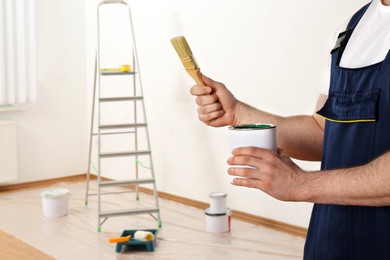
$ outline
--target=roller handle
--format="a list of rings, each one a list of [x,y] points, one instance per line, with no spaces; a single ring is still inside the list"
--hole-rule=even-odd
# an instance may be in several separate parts
[[[131,235],[129,235],[125,237],[119,237],[109,238],[109,243],[121,243],[130,241]]]

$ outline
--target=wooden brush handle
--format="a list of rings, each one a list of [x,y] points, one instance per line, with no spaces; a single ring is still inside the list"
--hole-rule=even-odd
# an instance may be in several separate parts
[[[188,74],[195,80],[196,84],[197,85],[201,86],[205,86],[205,85],[202,80],[200,72],[200,69],[196,69],[198,70],[187,70]]]

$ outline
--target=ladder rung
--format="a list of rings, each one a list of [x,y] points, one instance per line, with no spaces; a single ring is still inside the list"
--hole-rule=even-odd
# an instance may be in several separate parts
[[[131,190],[129,189],[125,191],[105,192],[101,192],[100,191],[100,195],[110,195],[119,194],[130,193],[134,193],[138,192],[135,190]],[[95,196],[99,195],[98,193],[91,193],[87,194],[87,196]]]
[[[143,98],[143,96],[129,96],[127,97],[112,97],[100,98],[99,101],[102,102],[110,102],[123,101],[127,101],[142,100]]]
[[[139,184],[148,184],[156,182],[154,178],[144,178],[146,179],[141,179],[123,180],[105,181],[100,183],[99,186],[103,187],[118,186],[130,185]]]
[[[148,125],[145,123],[131,123],[129,124],[118,124],[104,125],[100,125],[99,128],[102,129],[113,129],[130,128],[145,127]]]
[[[99,217],[108,217],[123,216],[128,215],[147,214],[157,213],[159,212],[159,208],[141,208],[139,209],[133,209],[123,210],[109,211],[99,212]]]
[[[136,73],[137,72],[131,71],[127,72],[123,72],[118,70],[119,71],[114,70],[116,71],[101,71],[100,74],[104,76],[125,75],[135,75]]]
[[[123,0],[102,0],[100,4],[111,4],[120,3],[124,4],[127,3]]]
[[[101,158],[118,157],[131,156],[142,155],[146,155],[151,154],[151,151],[147,150],[141,150],[139,151],[118,152],[112,152],[102,153],[99,155]]]
[[[132,131],[122,131],[120,132],[103,133],[100,133],[100,135],[109,135],[124,134],[133,134],[136,132]],[[99,136],[98,135],[97,133],[95,133],[91,135],[95,136]]]

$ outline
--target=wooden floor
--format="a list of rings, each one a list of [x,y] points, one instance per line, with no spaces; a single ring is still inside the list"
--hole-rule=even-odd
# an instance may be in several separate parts
[[[63,182],[49,186],[51,188],[66,188],[70,190],[68,215],[62,217],[49,219],[43,216],[42,211],[41,192],[49,187],[30,188],[0,193],[0,234],[6,237],[7,244],[3,243],[0,249],[0,259],[67,259],[238,259],[302,259],[304,238],[277,231],[235,219],[231,220],[231,231],[224,233],[211,233],[206,231],[206,221],[204,210],[161,198],[159,200],[163,224],[158,233],[154,252],[132,249],[119,253],[114,252],[116,245],[108,243],[108,238],[120,236],[124,230],[153,229],[158,229],[156,220],[148,215],[143,215],[109,218],[102,226],[101,232],[97,231],[98,222],[96,197],[89,197],[88,206],[85,205],[85,182]],[[106,200],[104,205],[109,210],[128,203],[130,197],[134,197],[133,193],[128,194],[118,194],[111,198]],[[153,204],[153,197],[148,194],[140,193],[140,201],[149,205]],[[25,252],[32,257],[18,257],[21,251]],[[97,184],[93,180],[90,187],[92,193]],[[27,249],[20,249],[23,245]],[[35,256],[42,253],[42,257]]]
[[[27,244],[13,236],[1,230],[0,231],[0,256],[2,256],[2,259],[13,260],[17,260],[21,259],[26,260],[31,260],[35,259],[46,260],[54,259],[37,249]]]

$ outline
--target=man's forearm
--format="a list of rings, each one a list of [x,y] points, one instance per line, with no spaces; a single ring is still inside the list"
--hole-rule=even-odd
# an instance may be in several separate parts
[[[278,148],[282,148],[286,153],[290,157],[302,160],[317,161],[321,160],[323,137],[323,131],[314,118],[310,115],[306,115],[287,117],[283,117],[259,110],[246,104],[241,103],[239,107],[238,118],[235,124],[262,123],[270,123],[277,126],[277,140]]]
[[[300,176],[302,185],[300,189],[302,198],[302,201],[312,202],[322,204],[354,205],[369,206],[390,206],[390,153],[388,152],[369,163],[365,165],[350,168],[330,170],[307,173]]]

